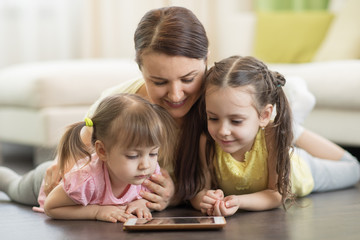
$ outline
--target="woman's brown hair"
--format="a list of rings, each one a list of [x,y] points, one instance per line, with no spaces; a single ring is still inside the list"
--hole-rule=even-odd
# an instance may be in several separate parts
[[[182,56],[190,58],[206,60],[208,52],[208,39],[204,27],[195,15],[188,9],[181,7],[171,6],[173,7],[168,7],[151,10],[144,15],[138,25],[134,35],[134,39],[136,54],[136,60],[141,70],[142,60],[142,55],[147,52],[152,52],[163,53],[170,56]]]
[[[207,61],[208,50],[209,44],[205,29],[196,16],[188,9],[181,7],[172,6],[151,10],[146,13],[139,23],[134,35],[135,48],[136,52],[136,60],[141,70],[142,62],[142,56],[147,53],[160,53],[172,56],[180,56]],[[199,106],[199,99],[184,117],[184,120],[179,131],[178,144],[175,153],[174,168],[174,172],[176,184],[176,192],[174,198],[180,201],[188,199],[201,188],[201,183],[205,183],[205,176],[200,165],[196,162],[199,157],[199,141],[202,130],[195,123],[200,122]],[[192,178],[187,177],[192,176]]]

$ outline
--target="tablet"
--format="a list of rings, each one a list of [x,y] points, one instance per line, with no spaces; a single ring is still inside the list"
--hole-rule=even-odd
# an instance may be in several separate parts
[[[206,216],[202,217],[166,217],[144,218],[131,218],[126,221],[123,226],[123,229],[128,231],[137,230],[176,230],[207,229],[220,229],[224,227],[226,223],[225,217],[220,216]]]

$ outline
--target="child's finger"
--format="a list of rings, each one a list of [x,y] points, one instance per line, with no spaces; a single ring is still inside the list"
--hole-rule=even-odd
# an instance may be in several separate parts
[[[134,207],[128,206],[125,211],[126,214],[132,214],[136,209],[136,207]]]
[[[150,211],[146,210],[147,211],[144,211],[143,217],[146,218],[152,218],[152,215]]]
[[[217,189],[214,193],[214,195],[218,197],[219,200],[222,200],[224,198],[224,194],[222,190],[221,189]]]
[[[207,209],[207,215],[212,216],[213,214],[213,210],[214,212],[213,208],[209,208],[211,209]]]
[[[208,190],[205,195],[206,196],[210,198],[217,199],[218,199],[218,197],[215,193],[215,190]]]
[[[225,202],[223,201],[222,200],[219,206],[219,209],[221,213],[222,216],[227,216],[228,214],[227,210],[228,210],[226,206],[225,207]]]
[[[199,204],[200,208],[208,209],[213,208],[213,205],[214,205],[216,201],[215,200],[214,204],[209,204],[204,202],[202,202]]]
[[[214,205],[217,199],[216,197],[212,197],[207,195],[204,195],[202,199],[202,202],[213,205],[213,203]]]
[[[109,221],[113,222],[117,222],[117,221],[121,222],[125,222],[129,217],[127,217],[131,215],[127,215],[124,213],[114,213],[116,214],[111,214],[113,215],[109,217]]]
[[[217,200],[223,200],[224,196],[223,191],[220,189],[216,189],[218,190],[210,190],[206,192],[205,196],[206,196],[212,199]]]
[[[224,204],[225,202],[225,206],[226,208],[230,208],[233,207],[238,206],[238,202],[236,198],[227,198],[226,200],[225,198]]]
[[[220,206],[220,202],[221,201],[217,200],[214,206],[213,215],[216,216],[221,216],[221,212],[219,206]]]
[[[200,209],[201,213],[206,214],[207,214],[208,209],[204,208],[202,208]]]

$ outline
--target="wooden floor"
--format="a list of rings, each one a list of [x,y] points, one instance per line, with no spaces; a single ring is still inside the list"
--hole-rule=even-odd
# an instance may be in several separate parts
[[[69,221],[51,220],[46,215],[33,212],[29,206],[24,206],[10,202],[5,194],[0,193],[0,240],[21,239],[88,239],[139,239],[143,240],[160,239],[236,239],[288,239],[301,240],[305,239],[328,240],[334,239],[339,240],[360,239],[360,183],[354,187],[339,191],[316,194],[311,195],[298,201],[299,205],[291,207],[287,212],[280,208],[275,210],[260,212],[239,212],[235,215],[227,218],[227,224],[223,230],[215,231],[174,231],[152,232],[123,232],[121,223],[116,224],[96,221]],[[153,216],[196,216],[202,214],[187,207],[179,207],[159,212],[155,212]],[[32,166],[28,164],[22,165],[14,159],[12,163],[5,161],[2,165],[11,165],[15,162],[21,172]]]

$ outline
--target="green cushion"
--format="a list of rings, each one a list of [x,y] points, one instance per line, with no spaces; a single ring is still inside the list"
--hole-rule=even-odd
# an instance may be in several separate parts
[[[305,12],[258,12],[254,47],[254,55],[258,58],[266,62],[273,63],[297,63],[310,62],[320,45],[325,36],[329,26],[333,18],[333,14],[323,11],[307,11]]]

